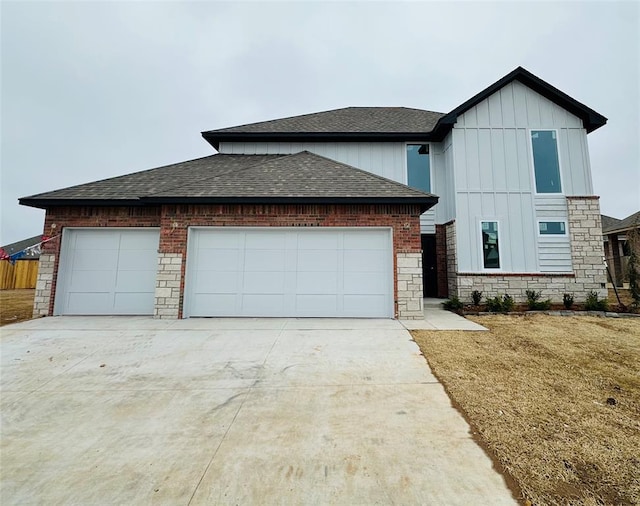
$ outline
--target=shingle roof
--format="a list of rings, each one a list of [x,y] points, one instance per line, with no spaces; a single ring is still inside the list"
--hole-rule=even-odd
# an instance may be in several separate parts
[[[442,141],[457,121],[458,116],[489,97],[511,82],[518,81],[580,118],[586,131],[590,132],[606,124],[608,119],[521,67],[517,68],[446,114],[426,110],[397,107],[351,107],[213,130],[202,132],[202,136],[218,151],[220,142],[229,141],[251,141],[255,142],[286,141],[298,142],[305,141],[325,142],[332,141]]]
[[[636,228],[640,228],[640,210],[621,220],[602,215],[603,220],[602,221],[603,234],[609,234],[617,232],[622,232]]]
[[[277,158],[284,155],[254,155],[250,156],[238,155],[212,155],[201,158],[170,165],[65,188],[22,198],[20,202],[28,204],[28,200],[70,200],[119,200],[123,201],[136,200],[141,197],[153,194],[189,180],[199,180],[217,173],[228,172],[272,158]]]
[[[309,114],[202,132],[202,136],[217,150],[221,141],[230,140],[242,140],[265,141],[275,140],[284,141],[297,141],[301,140],[323,142],[329,141],[362,140],[420,140],[425,138],[434,128],[444,114],[426,110],[401,107],[350,107]]]
[[[18,252],[25,250],[25,249],[38,244],[43,241],[42,235],[38,235],[29,238],[0,247],[0,250],[3,250],[7,255],[11,255]],[[39,258],[40,254],[34,251],[30,251],[25,253],[25,258]]]
[[[20,199],[21,204],[44,208],[56,205],[140,205],[158,203],[239,203],[246,202],[339,203],[404,203],[419,204],[425,209],[437,204],[438,197],[315,154],[304,151],[293,155],[228,155],[220,154],[140,172],[27,197]]]
[[[607,233],[605,232],[610,229],[614,229],[617,225],[621,223],[622,220],[612,217],[605,215],[601,215],[601,221],[603,233]]]
[[[348,107],[345,108],[302,115],[214,130],[204,133],[393,133],[427,133],[431,131],[443,113],[403,107]]]

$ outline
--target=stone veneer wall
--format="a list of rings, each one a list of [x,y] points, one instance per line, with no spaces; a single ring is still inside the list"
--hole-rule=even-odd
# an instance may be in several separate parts
[[[48,316],[52,297],[54,271],[56,255],[41,253],[39,260],[37,280],[34,299],[33,312],[33,318]]]
[[[182,267],[183,256],[179,253],[158,253],[158,268],[156,280],[154,318],[163,319],[175,319],[179,318],[181,285]]]
[[[456,255],[457,249],[455,220],[445,224],[446,248],[446,256],[447,278],[448,296],[457,295],[457,290],[458,286],[457,281],[457,259]]]
[[[397,318],[407,320],[424,319],[423,304],[423,286],[422,253],[398,253],[396,258],[397,264]]]
[[[564,292],[573,294],[575,302],[582,303],[590,291],[595,291],[600,298],[607,298],[606,279],[606,272],[603,259],[603,248],[600,213],[598,197],[589,196],[585,197],[567,197],[569,230],[571,246],[573,273],[562,274],[544,273],[457,273],[457,289],[449,294],[456,293],[463,302],[470,302],[472,290],[482,291],[485,298],[508,293],[518,302],[526,302],[526,290],[541,291],[543,299],[549,299],[557,303],[562,302]],[[452,240],[447,229],[447,245]]]
[[[606,298],[608,294],[606,286],[607,277],[604,262],[604,251],[601,218],[599,203],[599,197],[593,196],[567,197],[569,229],[571,244],[573,269],[575,274],[575,285],[574,289],[577,293],[582,292],[581,296],[576,297],[576,301],[583,301],[589,291],[596,291],[600,298]]]

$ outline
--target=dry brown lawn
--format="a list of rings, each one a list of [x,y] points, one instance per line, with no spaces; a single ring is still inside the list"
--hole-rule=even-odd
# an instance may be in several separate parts
[[[620,319],[579,316],[567,317],[541,315],[511,316],[473,316],[469,318],[489,328],[491,332],[431,331],[413,331],[413,335],[434,372],[480,436],[486,447],[520,486],[525,499],[537,505],[558,504],[640,504],[640,319]]]
[[[15,289],[13,290],[0,290],[0,326],[21,321],[32,319],[33,303],[35,290],[31,289]]]

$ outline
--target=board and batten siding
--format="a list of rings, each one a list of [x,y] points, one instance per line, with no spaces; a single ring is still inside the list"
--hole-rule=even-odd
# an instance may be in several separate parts
[[[305,150],[407,185],[406,154],[406,142],[221,142],[219,146],[219,152],[225,154],[292,154]],[[443,151],[439,143],[430,143],[432,171],[432,194],[439,195],[438,191],[443,190],[446,182]],[[434,234],[439,204],[432,209],[424,213],[421,217],[421,232],[425,234]],[[416,143],[424,141],[415,140]]]
[[[483,272],[481,245],[480,221],[498,221],[501,272],[571,272],[571,256],[568,238],[538,236],[538,220],[545,218],[567,219],[566,195],[589,195],[593,193],[586,134],[580,119],[521,83],[515,80],[460,116],[452,131],[453,145],[455,203],[458,249],[458,267],[460,272]],[[535,188],[530,133],[532,129],[557,129],[563,195],[536,195]]]

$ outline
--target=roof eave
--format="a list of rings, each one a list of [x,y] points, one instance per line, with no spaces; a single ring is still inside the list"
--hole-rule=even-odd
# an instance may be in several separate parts
[[[569,96],[557,88],[539,78],[522,67],[519,67],[480,92],[444,116],[440,118],[432,132],[434,141],[441,141],[453,127],[457,120],[458,116],[462,114],[495,93],[508,84],[516,80],[580,118],[587,133],[594,131],[607,123],[607,118]]]
[[[206,131],[201,133],[203,138],[218,151],[220,142],[228,141],[244,142],[242,141],[263,142],[281,141],[288,142],[302,141],[319,142],[344,142],[353,141],[357,142],[376,141],[402,141],[419,140],[428,141],[433,140],[432,131],[414,132],[226,132]]]
[[[82,199],[48,198],[26,197],[19,199],[19,204],[25,206],[43,209],[47,209],[52,207],[71,206],[98,206],[102,207],[107,206],[139,206],[146,205],[139,199]]]
[[[143,202],[151,204],[343,204],[406,205],[419,205],[422,213],[438,204],[439,196],[426,196],[410,197],[323,197],[281,196],[241,197],[186,197],[182,196],[170,197],[162,197],[154,196],[140,198]]]

